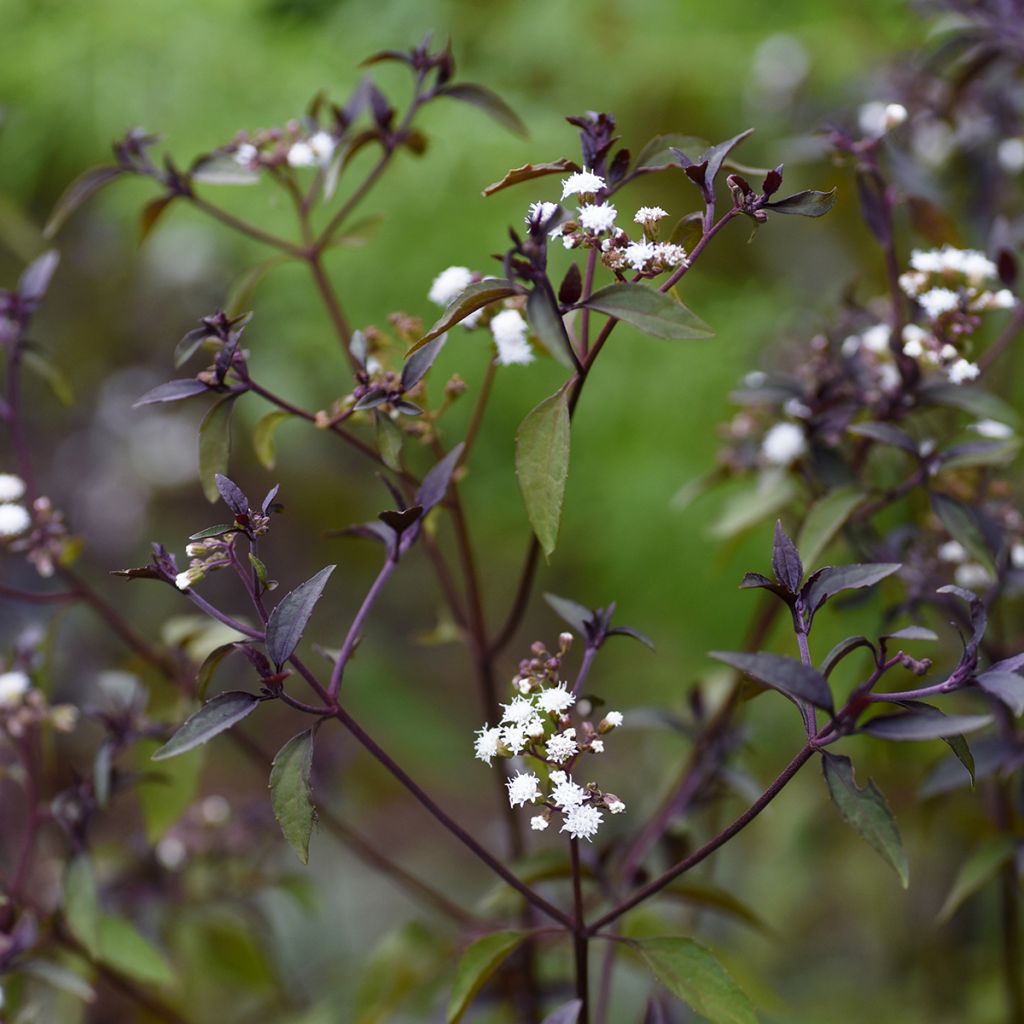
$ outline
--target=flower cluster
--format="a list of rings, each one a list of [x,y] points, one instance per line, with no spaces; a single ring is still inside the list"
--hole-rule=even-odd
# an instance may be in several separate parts
[[[52,577],[56,567],[67,555],[71,546],[63,514],[54,508],[50,500],[41,496],[32,501],[30,511],[14,500],[0,501],[0,542],[6,541],[12,551],[25,553],[27,559],[42,577]],[[9,474],[0,474],[0,492],[9,496],[15,495],[19,498],[24,495],[24,485],[20,478]]]
[[[50,705],[42,691],[33,687],[29,676],[24,670],[13,668],[0,673],[0,732],[12,740],[21,739],[32,727],[46,723],[61,732],[73,731],[78,719],[78,709],[68,704]]]
[[[546,780],[534,772],[521,770],[506,780],[511,807],[530,805],[544,808],[530,820],[533,830],[546,830],[554,813],[562,814],[562,829],[575,839],[592,839],[603,819],[602,810],[620,814],[626,804],[592,782],[582,787],[569,775],[580,755],[603,753],[605,735],[621,725],[624,717],[617,711],[608,712],[596,726],[578,715],[577,694],[558,678],[561,662],[571,643],[571,634],[563,633],[558,654],[551,655],[539,642],[532,646],[533,657],[520,663],[520,672],[512,682],[515,694],[511,702],[504,705],[501,720],[494,728],[486,724],[475,734],[474,755],[490,766],[494,757],[528,757],[541,764]]]
[[[251,133],[242,133],[231,143],[219,151],[245,172],[257,172],[262,169],[279,167],[304,168],[314,167],[324,169],[330,164],[338,145],[338,139],[336,135],[313,122],[305,123],[294,120],[288,123],[284,129],[273,128]],[[200,178],[203,169],[199,166]]]
[[[25,507],[19,503],[25,493],[24,481],[18,476],[7,473],[0,473],[0,540],[16,537],[28,530],[31,524],[31,516]]]

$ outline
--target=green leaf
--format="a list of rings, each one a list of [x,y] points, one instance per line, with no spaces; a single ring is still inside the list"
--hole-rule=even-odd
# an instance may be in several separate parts
[[[152,755],[152,760],[159,761],[182,754],[206,742],[236,724],[253,712],[261,700],[250,693],[240,691],[228,691],[218,695],[205,704],[178,729],[168,742]]]
[[[732,493],[708,530],[709,535],[722,539],[728,539],[777,514],[796,497],[796,485],[787,474],[771,474],[765,479],[743,485]]]
[[[536,285],[527,299],[526,312],[531,330],[547,350],[557,361],[570,370],[575,369],[576,361],[561,317],[546,289]]]
[[[490,934],[472,943],[463,955],[458,964],[455,981],[446,1016],[446,1024],[457,1024],[477,994],[504,961],[524,939],[524,933],[515,931],[503,931]]]
[[[220,497],[216,482],[216,475],[227,475],[230,449],[230,417],[238,395],[228,395],[216,402],[205,415],[199,430],[199,472],[204,494],[209,502],[216,503]]]
[[[230,642],[219,646],[209,653],[200,666],[197,672],[195,696],[200,702],[205,701],[207,689],[217,669],[223,660],[237,648],[235,642]]]
[[[71,406],[75,400],[72,386],[69,380],[62,370],[57,366],[44,354],[36,349],[25,347],[22,351],[21,360],[23,365],[43,381],[50,389],[55,398],[64,406]]]
[[[856,783],[852,761],[846,756],[833,755],[822,751],[823,773],[832,799],[844,820],[868,842],[895,870],[904,888],[909,886],[908,865],[896,822],[881,791],[870,780],[863,790]]]
[[[817,670],[794,659],[766,652],[749,653],[743,652],[726,652],[710,651],[709,655],[764,684],[792,697],[807,701],[816,706],[831,711],[833,707],[833,699],[826,680]]]
[[[995,575],[996,569],[994,557],[973,509],[944,494],[934,492],[930,495],[932,508],[952,538],[959,542],[973,557],[980,562]]]
[[[96,882],[91,860],[83,852],[69,862],[64,874],[63,885],[63,914],[69,930],[90,956],[96,958],[99,950],[99,927],[100,915]]]
[[[661,895],[676,898],[685,903],[723,914],[742,922],[763,933],[769,933],[771,930],[755,911],[727,890],[705,884],[676,880],[668,885],[661,891]]]
[[[327,583],[336,566],[329,565],[282,598],[271,614],[267,625],[266,638],[267,651],[279,671],[294,651],[298,644],[315,607],[320,598]]]
[[[257,422],[252,433],[252,442],[255,453],[259,461],[266,469],[271,470],[275,467],[276,457],[274,441],[274,433],[279,425],[291,417],[291,412],[276,410],[268,413]]]
[[[547,559],[555,550],[569,466],[570,446],[570,422],[567,387],[563,388],[537,405],[523,420],[516,435],[515,463],[517,480],[530,523]]]
[[[630,945],[637,950],[654,976],[677,998],[714,1024],[757,1024],[757,1016],[749,1000],[710,951],[687,938],[669,937],[656,937],[630,941]]]
[[[529,134],[525,125],[512,108],[499,96],[491,90],[481,85],[470,83],[462,83],[443,86],[435,91],[435,96],[452,98],[476,107],[486,113],[510,132],[523,138],[527,138]]]
[[[827,192],[812,190],[806,190],[790,196],[776,202],[765,204],[764,209],[777,213],[810,217],[821,217],[832,209],[836,201],[837,189],[834,188]]]
[[[567,174],[580,171],[580,166],[572,160],[562,158],[550,163],[533,164],[529,163],[516,168],[510,169],[500,181],[493,183],[482,190],[482,195],[486,197],[504,189],[540,177],[555,174]]]
[[[518,288],[510,281],[502,279],[487,279],[470,285],[450,302],[444,313],[435,323],[426,334],[419,339],[406,354],[407,357],[476,311],[490,304],[518,294]]]
[[[127,920],[106,916],[100,921],[99,959],[116,970],[141,983],[159,986],[172,986],[176,980],[173,972],[162,954]]]
[[[376,418],[376,430],[378,450],[385,465],[389,468],[397,472],[401,470],[401,455],[404,439],[404,433],[390,417],[384,414],[378,414]]]
[[[844,525],[852,513],[864,500],[864,494],[850,487],[840,487],[829,492],[812,505],[806,516],[798,536],[797,545],[805,565],[811,567],[815,565],[829,544]]]
[[[997,396],[974,385],[961,385],[947,382],[924,385],[917,394],[924,401],[932,404],[955,408],[982,419],[992,419],[1015,428],[1021,427],[1021,418],[1014,408]]]
[[[312,797],[311,778],[313,751],[313,730],[307,730],[291,738],[278,752],[273,761],[270,776],[269,785],[274,813],[284,835],[304,864],[308,864],[309,842],[317,815]]]
[[[88,982],[78,974],[67,968],[49,961],[41,960],[19,961],[17,967],[18,973],[34,978],[55,989],[67,993],[84,1002],[94,1002],[97,993]]]
[[[193,803],[198,791],[204,760],[204,751],[196,750],[165,764],[154,770],[149,770],[149,762],[159,747],[158,741],[148,740],[140,741],[134,753],[137,769],[143,773],[135,789],[141,810],[147,842],[155,846],[170,828],[174,826]]]
[[[645,333],[654,337],[669,340],[707,339],[714,336],[713,330],[683,304],[657,290],[638,284],[623,283],[608,286],[592,294],[582,305],[627,323]]]
[[[232,156],[224,154],[212,154],[195,161],[190,170],[190,175],[193,180],[201,183],[215,185],[254,185],[260,183],[260,171],[239,164]]]
[[[963,902],[986,884],[1003,866],[1011,861],[1015,853],[1016,841],[1011,836],[1001,836],[987,842],[975,850],[961,867],[950,891],[937,916],[937,923],[945,923],[950,919]]]

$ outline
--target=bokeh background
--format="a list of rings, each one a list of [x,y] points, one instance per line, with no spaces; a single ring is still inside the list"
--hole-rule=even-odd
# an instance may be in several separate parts
[[[401,157],[364,209],[384,218],[366,247],[335,251],[329,268],[354,325],[382,324],[393,309],[433,319],[426,293],[435,274],[452,263],[487,271],[528,201],[557,198],[555,179],[481,199],[480,189],[517,164],[578,155],[566,114],[611,110],[632,149],[665,130],[717,140],[757,127],[741,158],[759,167],[787,162],[786,187],[840,188],[839,204],[827,220],[777,219],[755,237],[736,224],[686,280],[685,301],[717,330],[714,341],[669,344],[619,329],[588,386],[577,417],[561,546],[537,586],[595,606],[617,601],[620,619],[651,634],[658,654],[627,643],[608,646],[591,678],[594,689],[621,710],[683,708],[693,682],[716,678],[706,650],[737,648],[756,601],[735,589],[742,572],[768,563],[768,525],[725,543],[709,535],[729,494],[709,495],[680,512],[671,503],[680,486],[711,469],[731,386],[788,342],[811,336],[864,266],[881,272],[844,171],[823,160],[809,135],[828,118],[852,120],[860,102],[886,98],[886,64],[925,45],[929,23],[897,0],[681,3],[673,1],[481,4],[432,0],[90,0],[0,0],[0,280],[6,287],[44,246],[39,227],[72,177],[108,157],[110,141],[134,125],[155,131],[182,164],[240,131],[285,123],[322,87],[339,100],[355,85],[366,54],[451,36],[461,78],[489,84],[517,109],[532,133],[524,142],[463,105],[432,105],[421,122],[432,142],[423,158]],[[144,563],[154,538],[181,554],[187,535],[219,519],[203,499],[196,476],[196,407],[131,409],[133,399],[172,373],[173,345],[263,253],[181,206],[140,246],[137,211],[153,194],[144,181],[112,187],[70,221],[57,240],[63,261],[33,332],[73,385],[74,403],[61,407],[41,382],[28,393],[41,480],[87,544],[81,565],[150,638],[211,646],[172,592],[103,578],[107,570]],[[771,927],[767,933],[665,907],[656,912],[682,930],[696,927],[774,1021],[844,1023],[999,1021],[1002,1017],[993,907],[984,895],[942,929],[933,923],[961,854],[944,825],[955,815],[963,837],[983,812],[969,793],[935,807],[915,794],[941,743],[889,751],[862,739],[847,750],[881,782],[903,827],[914,880],[909,893],[836,816],[813,769],[704,873],[735,890]],[[359,986],[382,941],[409,920],[426,921],[426,947],[446,951],[445,929],[322,832],[305,871],[277,838],[261,773],[218,743],[194,764],[196,805],[174,824],[188,780],[167,786],[165,821],[142,825],[129,795],[98,836],[106,877],[172,875],[178,896],[173,922],[138,898],[135,918],[166,950],[195,1021],[407,1020],[402,1009],[359,1019]],[[479,712],[463,650],[415,642],[437,622],[438,600],[426,567],[417,560],[379,604],[346,685],[355,713],[445,803],[497,847],[488,773],[470,754]],[[280,481],[286,509],[264,551],[272,572],[288,589],[330,561],[340,565],[311,634],[334,646],[376,569],[377,550],[353,541],[311,539],[376,514],[386,497],[363,465],[332,438],[290,422],[278,432],[278,468],[271,474],[254,459],[248,434],[265,407],[249,398],[238,406],[231,475],[252,494]],[[513,431],[525,412],[556,387],[563,370],[545,360],[503,370],[464,490],[485,573],[490,621],[506,609],[528,534],[512,471]],[[492,881],[339,734],[319,751],[317,798],[458,899],[477,900]],[[347,373],[303,267],[284,267],[259,285],[247,339],[256,376],[307,408],[325,408],[347,388]],[[54,697],[83,702],[112,667],[141,675],[156,714],[176,699],[108,639],[85,610],[61,615],[47,675]],[[673,778],[687,746],[680,734],[652,727],[623,731],[601,768],[639,820]],[[799,726],[783,701],[752,704],[741,769],[752,779],[770,779],[799,743]],[[663,175],[635,187],[619,208],[655,201],[677,216],[694,206],[689,184]],[[244,216],[287,231],[288,211],[271,188],[235,189],[227,201]],[[451,339],[438,367],[478,382],[488,355],[476,335]],[[503,668],[508,679],[532,639],[553,641],[561,623],[536,599]],[[302,726],[282,707],[245,727],[269,752]],[[225,796],[236,836],[206,860],[188,843],[223,812]],[[820,647],[875,620],[872,605],[822,624]],[[636,1019],[643,979],[626,971],[611,1021]],[[47,616],[5,602],[0,627],[6,643]],[[395,97],[408,95],[404,69],[386,66],[373,72]],[[157,845],[169,835],[189,848],[183,862]],[[274,885],[248,875],[244,861],[257,862]],[[242,665],[227,665],[218,679],[242,681]],[[108,896],[132,908],[130,883]],[[14,583],[24,571],[9,559],[3,570]],[[218,580],[210,592],[242,606]],[[89,731],[77,754],[88,767]]]

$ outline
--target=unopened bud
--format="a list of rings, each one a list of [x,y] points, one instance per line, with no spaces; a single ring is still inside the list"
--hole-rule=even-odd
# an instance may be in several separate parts
[[[560,650],[563,654],[569,650],[574,640],[573,634],[567,631],[565,631],[559,634],[559,640]]]

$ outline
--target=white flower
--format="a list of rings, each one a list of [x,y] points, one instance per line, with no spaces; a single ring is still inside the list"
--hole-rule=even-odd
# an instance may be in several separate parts
[[[1006,424],[990,419],[985,419],[974,424],[972,429],[983,437],[991,439],[1007,439],[1012,437],[1014,433],[1013,429]]]
[[[1019,569],[1024,569],[1024,543],[1017,542],[1011,546],[1010,555],[1010,560],[1013,567]]]
[[[155,850],[155,855],[158,862],[168,871],[178,871],[184,864],[188,855],[187,848],[181,839],[173,835],[169,835],[162,838],[158,843]]]
[[[941,273],[947,269],[947,262],[943,250],[912,250],[910,260],[912,269],[922,274]]]
[[[967,381],[975,379],[980,375],[980,368],[975,364],[965,359],[960,358],[948,368],[947,373],[949,380],[955,384],[961,384]]]
[[[879,385],[882,390],[887,392],[895,390],[901,382],[900,374],[896,366],[891,363],[884,363],[878,367],[878,379]]]
[[[802,456],[807,451],[807,443],[802,429],[795,424],[787,423],[780,423],[773,426],[765,435],[762,442],[761,452],[766,461],[772,465],[787,466]]]
[[[942,346],[940,350],[940,358],[947,361],[955,359],[958,355],[958,351],[954,345],[947,343]]]
[[[316,154],[310,144],[301,140],[292,144],[288,151],[287,158],[288,165],[294,168],[301,168],[314,166],[317,162]]]
[[[519,772],[513,777],[508,778],[506,785],[509,793],[509,802],[512,807],[521,806],[527,803],[531,803],[540,797],[539,784],[539,778],[532,772]]]
[[[601,812],[595,807],[591,805],[585,805],[572,808],[566,813],[564,823],[559,832],[568,832],[572,838],[591,840],[596,833],[603,819]]]
[[[502,723],[523,725],[535,716],[536,712],[532,701],[523,697],[516,697],[510,704],[502,705],[504,712],[501,719]]]
[[[637,211],[634,217],[634,222],[649,227],[656,225],[658,221],[668,216],[667,211],[657,206],[652,207],[644,206]]]
[[[924,343],[930,335],[916,324],[908,324],[903,329],[902,334],[904,354],[911,358],[917,359],[923,355],[925,350]]]
[[[178,589],[184,591],[188,589],[205,578],[205,573],[203,569],[198,567],[193,567],[178,573],[175,578],[175,584]]]
[[[896,103],[890,103],[886,105],[884,112],[884,126],[887,131],[891,131],[906,121],[908,114],[907,110],[902,104]]]
[[[954,574],[955,582],[961,587],[973,590],[979,590],[988,586],[993,582],[988,570],[983,566],[977,563],[965,563],[958,566]]]
[[[518,755],[525,748],[527,739],[526,729],[522,726],[505,726],[501,732],[501,738],[504,743],[514,755]]]
[[[541,691],[537,698],[537,708],[542,711],[555,714],[562,714],[576,702],[576,696],[566,688],[563,683],[558,686]]]
[[[12,706],[19,703],[24,694],[28,691],[31,685],[28,675],[22,671],[14,670],[0,674],[0,706]]]
[[[902,290],[907,294],[911,296],[916,296],[927,284],[928,274],[917,270],[904,273],[899,276],[899,283]]]
[[[604,716],[603,723],[612,728],[620,727],[623,723],[623,714],[618,711],[610,711]]]
[[[31,517],[26,509],[20,505],[10,504],[0,504],[0,538],[9,538],[19,536],[31,527]]]
[[[958,269],[967,277],[970,283],[978,285],[989,279],[997,277],[998,270],[995,264],[984,253],[974,250],[965,250],[960,253]]]
[[[1017,174],[1024,170],[1024,138],[1008,138],[1000,141],[997,148],[997,160],[1004,171],[1011,174]]]
[[[562,195],[563,200],[572,195],[592,195],[605,188],[605,179],[585,169],[583,171],[574,173],[562,181],[563,190]]]
[[[917,300],[928,315],[932,318],[936,318],[959,307],[960,301],[957,293],[948,288],[941,287],[932,289],[918,296]]]
[[[578,219],[582,228],[592,233],[598,233],[610,230],[614,227],[617,212],[615,207],[609,204],[586,205],[578,209]]]
[[[891,335],[891,328],[885,324],[877,324],[862,332],[861,338],[864,348],[875,353],[887,352]]]
[[[964,561],[967,557],[967,553],[964,547],[958,542],[953,539],[942,544],[938,549],[937,554],[939,559],[943,561],[955,563]]]
[[[468,268],[460,266],[450,266],[435,278],[428,293],[428,300],[444,308],[473,282],[473,272]]]
[[[1017,299],[1011,291],[1005,288],[994,292],[983,292],[972,301],[972,308],[982,311],[1005,309],[1013,309],[1017,304]]]
[[[658,243],[656,246],[657,256],[664,265],[669,266],[680,266],[688,263],[688,260],[685,248],[679,245],[668,243]]]
[[[498,349],[498,362],[502,365],[526,365],[534,361],[534,355],[527,340],[528,325],[518,310],[506,309],[495,315],[490,324],[491,332]]]
[[[604,744],[603,740],[595,738],[590,741],[589,748],[592,753],[600,753],[604,752]]]
[[[0,503],[15,502],[21,499],[25,492],[25,485],[23,480],[19,477],[13,474],[5,473],[0,473]]]
[[[853,358],[859,352],[861,345],[861,339],[859,335],[850,335],[845,338],[841,345],[841,354],[846,358]]]
[[[336,147],[336,141],[332,135],[324,131],[318,131],[309,140],[309,146],[318,164],[323,166],[329,163]]]
[[[538,739],[544,736],[545,728],[543,721],[538,715],[530,720],[524,726],[526,733],[530,738]]]
[[[575,783],[563,772],[552,772],[549,780],[555,783],[550,793],[551,799],[556,806],[565,811],[581,805],[586,795],[586,791],[580,786]]]
[[[488,765],[491,765],[493,757],[497,756],[502,729],[498,728],[489,728],[486,723],[476,734],[476,738],[474,742],[474,756],[484,762]]]
[[[575,729],[571,728],[559,734],[554,735],[547,741],[546,746],[547,757],[557,763],[561,763],[577,752],[578,748],[575,738]]]
[[[886,103],[879,101],[873,101],[862,105],[858,113],[858,120],[861,131],[867,136],[878,138],[902,124],[906,121],[908,113],[905,107],[898,103]]]
[[[606,804],[609,811],[613,814],[621,813],[625,810],[625,806],[624,802],[617,798],[609,798]]]
[[[543,831],[548,828],[549,822],[545,816],[541,815],[533,816],[530,821],[531,829],[537,831]]]
[[[249,143],[242,143],[237,148],[234,154],[233,158],[236,163],[244,167],[248,167],[258,158],[258,151],[256,147]]]
[[[527,224],[534,223],[540,224],[546,222],[555,214],[558,209],[558,204],[551,202],[535,202],[530,204],[527,215],[524,219]]]
[[[638,242],[630,242],[623,251],[623,255],[626,261],[632,266],[634,270],[641,271],[645,269],[648,263],[658,255],[658,246],[654,243],[645,240]]]

